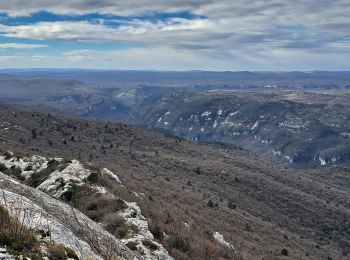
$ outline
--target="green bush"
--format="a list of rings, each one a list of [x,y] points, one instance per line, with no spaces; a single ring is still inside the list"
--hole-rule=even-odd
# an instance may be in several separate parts
[[[152,223],[149,225],[149,229],[150,231],[153,235],[155,239],[159,239],[159,240],[163,239],[164,235],[164,234],[161,230],[161,229],[158,224],[152,224]]]
[[[88,182],[92,183],[96,183],[99,179],[99,174],[96,172],[92,172],[88,177],[88,179],[87,177]]]
[[[288,256],[289,254],[288,250],[284,248],[284,249],[281,250],[281,255],[284,256]]]
[[[209,200],[207,204],[208,207],[213,208],[214,206],[214,204],[212,200]]]
[[[67,257],[72,259],[79,260],[79,258],[73,249],[69,248],[70,247],[65,247],[65,250]]]
[[[184,238],[180,236],[176,235],[172,242],[172,247],[177,249],[183,252],[187,252],[191,249],[190,248],[189,242],[187,238]]]
[[[237,207],[233,199],[230,199],[228,202],[228,208],[232,209],[236,209]]]
[[[148,248],[149,250],[154,251],[158,250],[159,248],[156,244],[149,240],[143,240],[142,242],[144,246]]]
[[[126,245],[130,250],[135,251],[137,250],[137,243],[133,241],[131,241],[126,244]]]

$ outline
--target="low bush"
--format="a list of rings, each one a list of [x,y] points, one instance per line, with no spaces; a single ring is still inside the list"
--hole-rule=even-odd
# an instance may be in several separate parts
[[[69,248],[70,247],[65,247],[65,251],[67,255],[68,258],[72,259],[79,260],[79,258],[73,249]]]
[[[137,250],[137,243],[133,241],[131,241],[126,244],[126,245],[130,250],[135,251]]]
[[[190,249],[190,245],[188,239],[183,237],[179,235],[175,235],[172,242],[172,247],[177,249],[183,252],[188,252]]]
[[[24,251],[31,252],[37,250],[39,244],[35,234],[34,230],[26,228],[22,223],[10,217],[8,211],[4,207],[0,205],[0,245],[16,251]]]
[[[96,172],[92,172],[88,177],[88,179],[87,177],[88,182],[93,183],[97,183],[99,179],[99,174]]]
[[[129,231],[129,228],[124,219],[116,214],[110,214],[104,218],[104,223],[106,223],[105,229],[109,232],[114,235],[118,238],[120,239],[125,238]]]
[[[49,244],[48,245],[47,251],[50,260],[66,260],[68,259],[65,248],[63,245],[59,245],[51,243]]]
[[[148,248],[149,250],[154,251],[158,250],[159,248],[156,244],[149,240],[143,240],[142,242],[144,246]]]
[[[163,239],[164,235],[164,234],[161,229],[159,225],[157,224],[159,223],[150,223],[149,225],[149,229],[152,234],[153,234],[154,238],[159,240]]]
[[[1,163],[0,166],[0,171],[3,172],[8,169],[5,164]]]
[[[233,199],[230,199],[228,202],[228,208],[232,209],[236,209],[237,207]]]

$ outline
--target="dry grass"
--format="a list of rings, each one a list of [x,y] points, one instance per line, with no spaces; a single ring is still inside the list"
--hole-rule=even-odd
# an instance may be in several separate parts
[[[212,240],[211,234],[217,231],[224,235],[225,239],[234,245],[239,256],[235,253],[229,257],[251,259],[276,259],[281,257],[281,250],[285,248],[290,254],[285,259],[320,259],[329,257],[340,259],[350,252],[350,233],[345,220],[350,218],[348,211],[350,196],[348,187],[341,186],[348,181],[349,176],[342,174],[343,182],[335,181],[337,177],[337,168],[325,180],[321,174],[291,170],[272,163],[267,163],[255,156],[243,151],[231,150],[196,144],[143,129],[117,124],[61,118],[38,113],[32,117],[32,112],[17,111],[17,117],[11,117],[13,108],[1,108],[0,114],[13,125],[21,126],[20,130],[13,128],[7,132],[3,132],[0,138],[3,150],[9,149],[30,155],[37,154],[49,157],[78,158],[87,164],[92,163],[97,168],[106,167],[115,172],[121,179],[125,188],[113,184],[112,180],[102,177],[94,181],[113,193],[128,201],[136,201],[141,207],[144,214],[149,220],[152,231],[176,259],[218,259],[227,257],[225,249]],[[99,212],[107,215],[115,213],[109,205],[114,202],[81,191],[72,203],[88,215],[95,211],[96,215],[90,217],[103,220]],[[30,131],[34,128],[39,129],[37,139],[32,139]],[[97,202],[100,198],[102,206],[88,205],[88,201]],[[208,200],[213,201],[214,207],[207,207]],[[52,141],[52,146],[48,146],[48,139]],[[74,136],[74,142],[70,140],[69,136]],[[140,195],[135,197],[134,190]],[[230,202],[234,201],[235,210]],[[170,237],[163,236],[162,231]],[[189,229],[184,223],[189,223]]]

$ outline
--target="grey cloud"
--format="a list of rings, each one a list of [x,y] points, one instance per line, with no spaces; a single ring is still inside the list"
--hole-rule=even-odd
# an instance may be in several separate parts
[[[121,1],[109,0],[72,0],[58,1],[36,0],[13,0],[9,1],[0,1],[0,10],[7,13],[12,16],[26,15],[40,11],[47,11],[60,14],[76,14],[97,13],[121,15],[123,16],[148,14],[158,12],[175,12],[188,11],[197,8],[202,5],[211,2],[210,0],[174,0],[170,1],[156,0],[144,0],[140,1],[136,0]]]
[[[348,57],[350,33],[350,21],[348,17],[350,12],[350,0],[297,0],[293,1],[277,0],[254,1],[238,0],[176,0],[172,1],[156,0],[130,0],[126,1],[104,0],[73,0],[69,1],[25,0],[0,1],[0,9],[10,15],[25,15],[42,10],[62,14],[74,14],[93,13],[112,14],[126,16],[139,16],[145,14],[186,11],[205,17],[192,19],[170,19],[157,21],[144,19],[140,20],[135,19],[122,21],[120,26],[114,27],[107,26],[103,21],[93,24],[86,21],[76,22],[62,22],[40,23],[18,26],[10,26],[0,25],[0,34],[6,37],[36,39],[43,40],[50,39],[88,41],[122,41],[139,43],[173,52],[184,51],[188,57],[191,52],[199,61],[203,55],[213,62],[215,56],[222,61],[225,57],[242,62],[242,64],[264,64],[267,59],[276,60],[289,59],[297,65],[297,59],[312,58],[318,62],[325,60],[329,57],[343,53],[342,64],[346,63],[343,58]],[[142,53],[139,49],[136,53]]]

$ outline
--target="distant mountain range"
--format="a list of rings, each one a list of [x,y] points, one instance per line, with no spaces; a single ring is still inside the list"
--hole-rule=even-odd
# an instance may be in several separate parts
[[[191,140],[230,143],[265,156],[265,157],[289,164],[295,167],[313,167],[334,164],[348,164],[350,160],[350,102],[350,95],[324,95],[309,93],[297,93],[293,92],[277,93],[240,93],[224,91],[214,91],[205,93],[173,94],[146,101],[132,110],[132,114],[141,122],[155,128],[163,128]]]
[[[0,77],[0,101],[15,104],[42,106],[44,110],[69,115],[106,120],[115,120],[129,123],[146,125],[153,128],[161,128],[191,140],[200,141],[221,142],[235,145],[277,161],[295,167],[318,167],[332,164],[347,165],[350,161],[350,139],[349,110],[350,72],[211,72],[199,71],[177,72],[137,71],[69,70],[43,70],[2,70]]]

